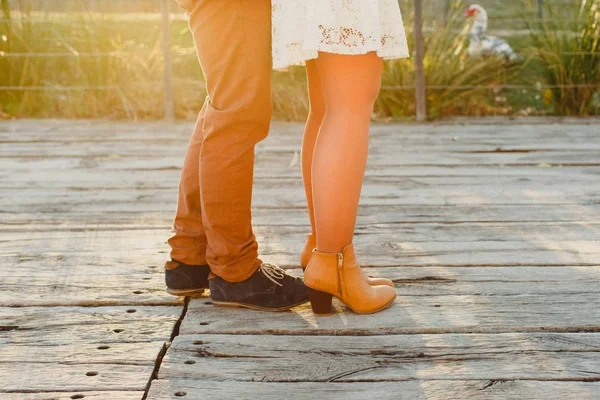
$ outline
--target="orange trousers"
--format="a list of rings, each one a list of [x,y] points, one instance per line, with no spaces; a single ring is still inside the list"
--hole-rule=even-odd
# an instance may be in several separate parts
[[[252,275],[262,262],[258,257],[258,246],[251,224],[251,207],[255,145],[268,135],[272,110],[270,85],[271,69],[271,0],[177,0],[189,15],[189,23],[206,83],[207,96],[189,143],[181,175],[176,216],[173,224],[174,234],[169,240],[172,259],[191,265],[209,265],[212,273],[230,282],[243,281]]]

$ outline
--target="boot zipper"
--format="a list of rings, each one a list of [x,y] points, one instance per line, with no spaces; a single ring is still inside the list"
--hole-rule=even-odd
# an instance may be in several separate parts
[[[338,292],[340,293],[340,297],[344,296],[343,295],[342,290],[342,281],[341,283],[342,276],[341,271],[342,273],[343,265],[343,253],[338,253]]]

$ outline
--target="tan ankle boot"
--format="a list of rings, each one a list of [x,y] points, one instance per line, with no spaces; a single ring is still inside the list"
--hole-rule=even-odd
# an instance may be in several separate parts
[[[374,286],[369,285],[366,278],[356,260],[353,244],[346,245],[341,253],[331,253],[321,252],[314,249],[311,259],[305,271],[304,280],[311,303],[312,309],[315,314],[331,314],[332,295],[339,299],[355,312],[361,314],[368,314],[377,312],[386,308],[392,304],[396,296],[396,290],[388,285]]]
[[[300,261],[302,269],[305,270],[311,258],[313,249],[316,248],[316,236],[313,234],[309,234],[307,238],[307,242],[303,251],[301,254]],[[368,283],[373,286],[384,285],[394,287],[394,283],[390,279],[382,278],[374,278],[367,276],[366,278]]]

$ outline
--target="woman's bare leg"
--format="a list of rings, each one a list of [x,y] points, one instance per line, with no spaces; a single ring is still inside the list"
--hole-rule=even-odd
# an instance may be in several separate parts
[[[312,179],[312,168],[314,149],[317,138],[325,112],[325,108],[320,79],[316,63],[316,60],[307,60],[306,65],[310,106],[309,113],[304,132],[302,147],[302,173],[307,202],[308,209],[312,232],[312,234],[316,234],[315,220],[313,202]]]
[[[374,52],[363,55],[343,55],[320,52],[316,62],[326,110],[315,145],[311,174],[317,236],[317,250],[324,252],[339,252],[348,244],[352,243],[359,201],[368,153],[369,126],[374,103],[379,92],[382,69],[382,60]]]

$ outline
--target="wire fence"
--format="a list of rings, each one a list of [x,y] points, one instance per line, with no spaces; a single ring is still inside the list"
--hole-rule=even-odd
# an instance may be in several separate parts
[[[184,14],[173,0],[0,0],[0,113],[21,116],[86,116],[170,119],[192,117],[202,101],[204,87]],[[505,52],[481,51],[478,55],[473,49],[472,18],[465,18],[465,10],[475,2],[460,0],[400,0],[413,56],[408,60],[393,61],[386,64],[377,112],[386,117],[415,118],[420,121],[446,115],[598,114],[600,110],[600,48],[585,36],[599,37],[600,16],[591,11],[587,15],[581,0],[477,0],[487,12],[489,30],[482,36],[483,40],[496,41],[500,37],[515,55],[512,61]],[[286,73],[274,73],[273,85],[276,113],[285,118],[292,119],[302,118],[307,108],[303,72],[293,69]],[[561,77],[552,72],[561,68]],[[590,0],[599,8],[600,0]]]

